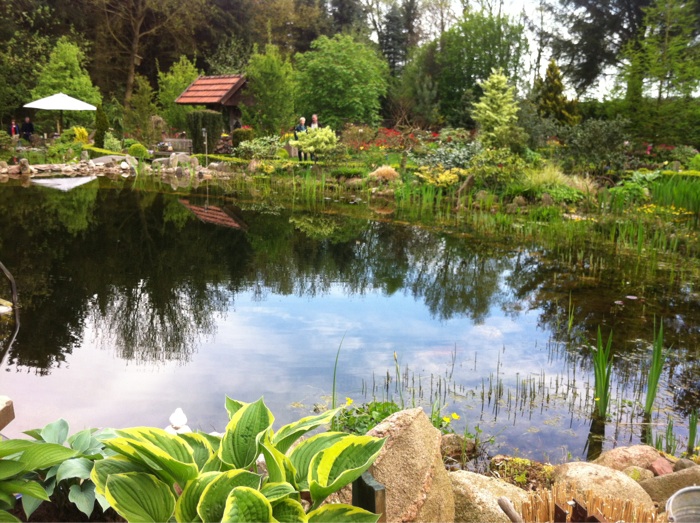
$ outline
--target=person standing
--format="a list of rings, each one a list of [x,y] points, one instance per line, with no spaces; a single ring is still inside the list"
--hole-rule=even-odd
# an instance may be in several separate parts
[[[32,122],[31,121],[29,116],[27,116],[21,128],[21,134],[23,139],[30,141],[31,137],[35,130]]]
[[[318,129],[319,127],[318,118],[317,114],[313,114],[312,117],[311,123],[309,127],[312,129]]]
[[[14,118],[11,121],[10,129],[9,133],[11,137],[19,136],[20,132],[20,128],[18,124],[16,122]]]
[[[299,140],[299,134],[304,133],[308,131],[307,127],[305,124],[306,120],[303,116],[299,118],[299,123],[295,126],[294,131],[294,136],[295,140]],[[301,150],[301,148],[298,148],[298,158],[300,162],[303,159],[308,159],[308,155]]]

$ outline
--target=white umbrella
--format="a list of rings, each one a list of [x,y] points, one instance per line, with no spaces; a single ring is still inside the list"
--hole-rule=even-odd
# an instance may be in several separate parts
[[[97,107],[62,93],[58,93],[29,103],[24,105],[24,107],[29,108],[48,110],[60,110],[60,116],[59,133],[62,127],[63,111],[95,111]]]

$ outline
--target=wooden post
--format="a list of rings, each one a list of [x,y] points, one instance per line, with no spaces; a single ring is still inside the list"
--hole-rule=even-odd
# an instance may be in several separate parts
[[[353,482],[352,487],[352,502],[353,506],[359,507],[379,515],[378,523],[386,523],[387,519],[386,514],[386,507],[385,486],[376,481],[370,472],[364,472],[362,476]]]
[[[6,396],[0,396],[0,430],[4,429],[15,417],[14,409],[12,400]]]

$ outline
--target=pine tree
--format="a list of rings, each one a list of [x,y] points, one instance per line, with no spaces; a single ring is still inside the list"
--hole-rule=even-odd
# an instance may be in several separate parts
[[[404,20],[400,9],[397,4],[393,4],[384,17],[383,26],[383,30],[379,37],[379,42],[382,52],[387,60],[392,75],[397,75],[405,63],[407,47],[407,35],[404,29]]]
[[[487,80],[478,82],[484,93],[479,101],[473,105],[472,117],[476,123],[482,143],[488,147],[519,147],[523,141],[523,131],[517,124],[518,105],[515,99],[515,89],[508,85],[508,81],[502,69],[494,69]]]
[[[567,99],[564,94],[564,87],[561,72],[554,59],[552,59],[549,64],[546,72],[545,79],[538,81],[536,85],[537,99],[537,107],[538,113],[541,117],[554,119],[561,123],[572,125],[578,122],[579,118],[575,113],[576,109],[576,103]]]
[[[362,32],[366,27],[366,22],[364,10],[359,0],[330,0],[330,7],[334,32],[347,32],[358,31]]]
[[[96,107],[95,124],[94,146],[100,148],[104,148],[104,143],[105,135],[109,128],[109,123],[106,114],[103,109],[101,104]]]

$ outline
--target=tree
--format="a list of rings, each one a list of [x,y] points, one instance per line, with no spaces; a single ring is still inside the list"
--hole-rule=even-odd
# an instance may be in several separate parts
[[[46,97],[60,92],[94,105],[100,105],[103,100],[98,88],[93,85],[91,79],[84,66],[85,58],[83,51],[66,37],[61,37],[49,56],[49,60],[41,69],[38,75],[37,84],[31,92],[32,99]],[[71,111],[64,114],[73,122],[82,123],[86,125],[93,120],[94,115],[78,111]]]
[[[252,47],[240,38],[234,36],[230,36],[221,41],[215,52],[206,60],[209,70],[212,75],[218,75],[239,74],[243,73],[252,53]]]
[[[515,99],[515,89],[508,85],[508,80],[501,69],[494,69],[488,79],[479,83],[484,93],[479,102],[475,103],[472,115],[479,131],[479,136],[483,144],[489,147],[495,147],[499,148],[517,146],[523,143],[523,130],[517,126],[518,110],[518,105]]]
[[[360,0],[330,0],[330,10],[333,30],[337,33],[346,32],[346,33],[357,32],[363,33],[367,29],[365,14]]]
[[[390,71],[393,75],[397,75],[400,71],[406,60],[407,46],[408,39],[401,10],[397,4],[393,4],[384,16],[383,25],[383,29],[379,37],[379,44],[383,54],[388,62]]]
[[[553,57],[548,66],[544,80],[538,79],[535,88],[537,95],[537,110],[539,115],[544,118],[552,118],[558,122],[571,125],[576,123],[580,119],[576,114],[576,103],[567,99],[564,95],[564,88],[561,73]]]
[[[473,126],[469,113],[469,104],[479,98],[481,94],[480,80],[487,78],[493,69],[502,69],[506,76],[517,80],[522,77],[522,59],[527,50],[527,44],[523,24],[512,19],[507,15],[488,12],[468,11],[460,21],[440,37],[435,59],[437,70],[433,77],[437,84],[441,113],[450,125],[464,127]]]
[[[124,100],[124,104],[127,109],[133,92],[137,66],[141,65],[143,48],[148,38],[162,36],[166,33],[176,33],[178,41],[191,36],[195,27],[203,17],[206,0],[190,0],[186,2],[179,0],[92,0],[90,1],[102,10],[107,33],[118,50],[126,56],[126,74]]]
[[[263,54],[257,52],[252,55],[246,70],[246,74],[248,81],[247,88],[253,99],[253,103],[249,106],[243,106],[243,116],[246,122],[250,122],[258,135],[280,134],[283,130],[289,128],[295,119],[294,104],[294,93],[295,89],[292,66],[288,60],[283,59],[277,46],[268,43]]]
[[[156,135],[153,123],[153,116],[156,115],[157,107],[154,101],[155,95],[153,88],[145,77],[137,75],[135,79],[135,84],[134,93],[128,108],[125,108],[124,121],[124,130],[129,136],[138,140],[144,145],[149,146],[155,143]]]
[[[197,106],[193,106],[176,104],[175,101],[180,94],[195,80],[202,74],[197,69],[194,63],[189,60],[186,56],[181,56],[178,62],[174,63],[167,72],[158,72],[158,87],[157,100],[160,110],[160,114],[165,120],[170,128],[180,130],[186,129],[187,123],[187,114],[192,111],[197,109]]]
[[[109,124],[107,116],[101,104],[97,106],[95,118],[95,125],[94,146],[100,148],[104,148],[105,135],[109,129]]]
[[[296,55],[297,73],[297,102],[302,114],[319,113],[321,120],[337,130],[346,122],[375,123],[379,121],[380,99],[387,93],[388,66],[369,45],[357,42],[350,35],[337,35],[332,38],[323,36],[312,43],[311,50],[305,53]]]

